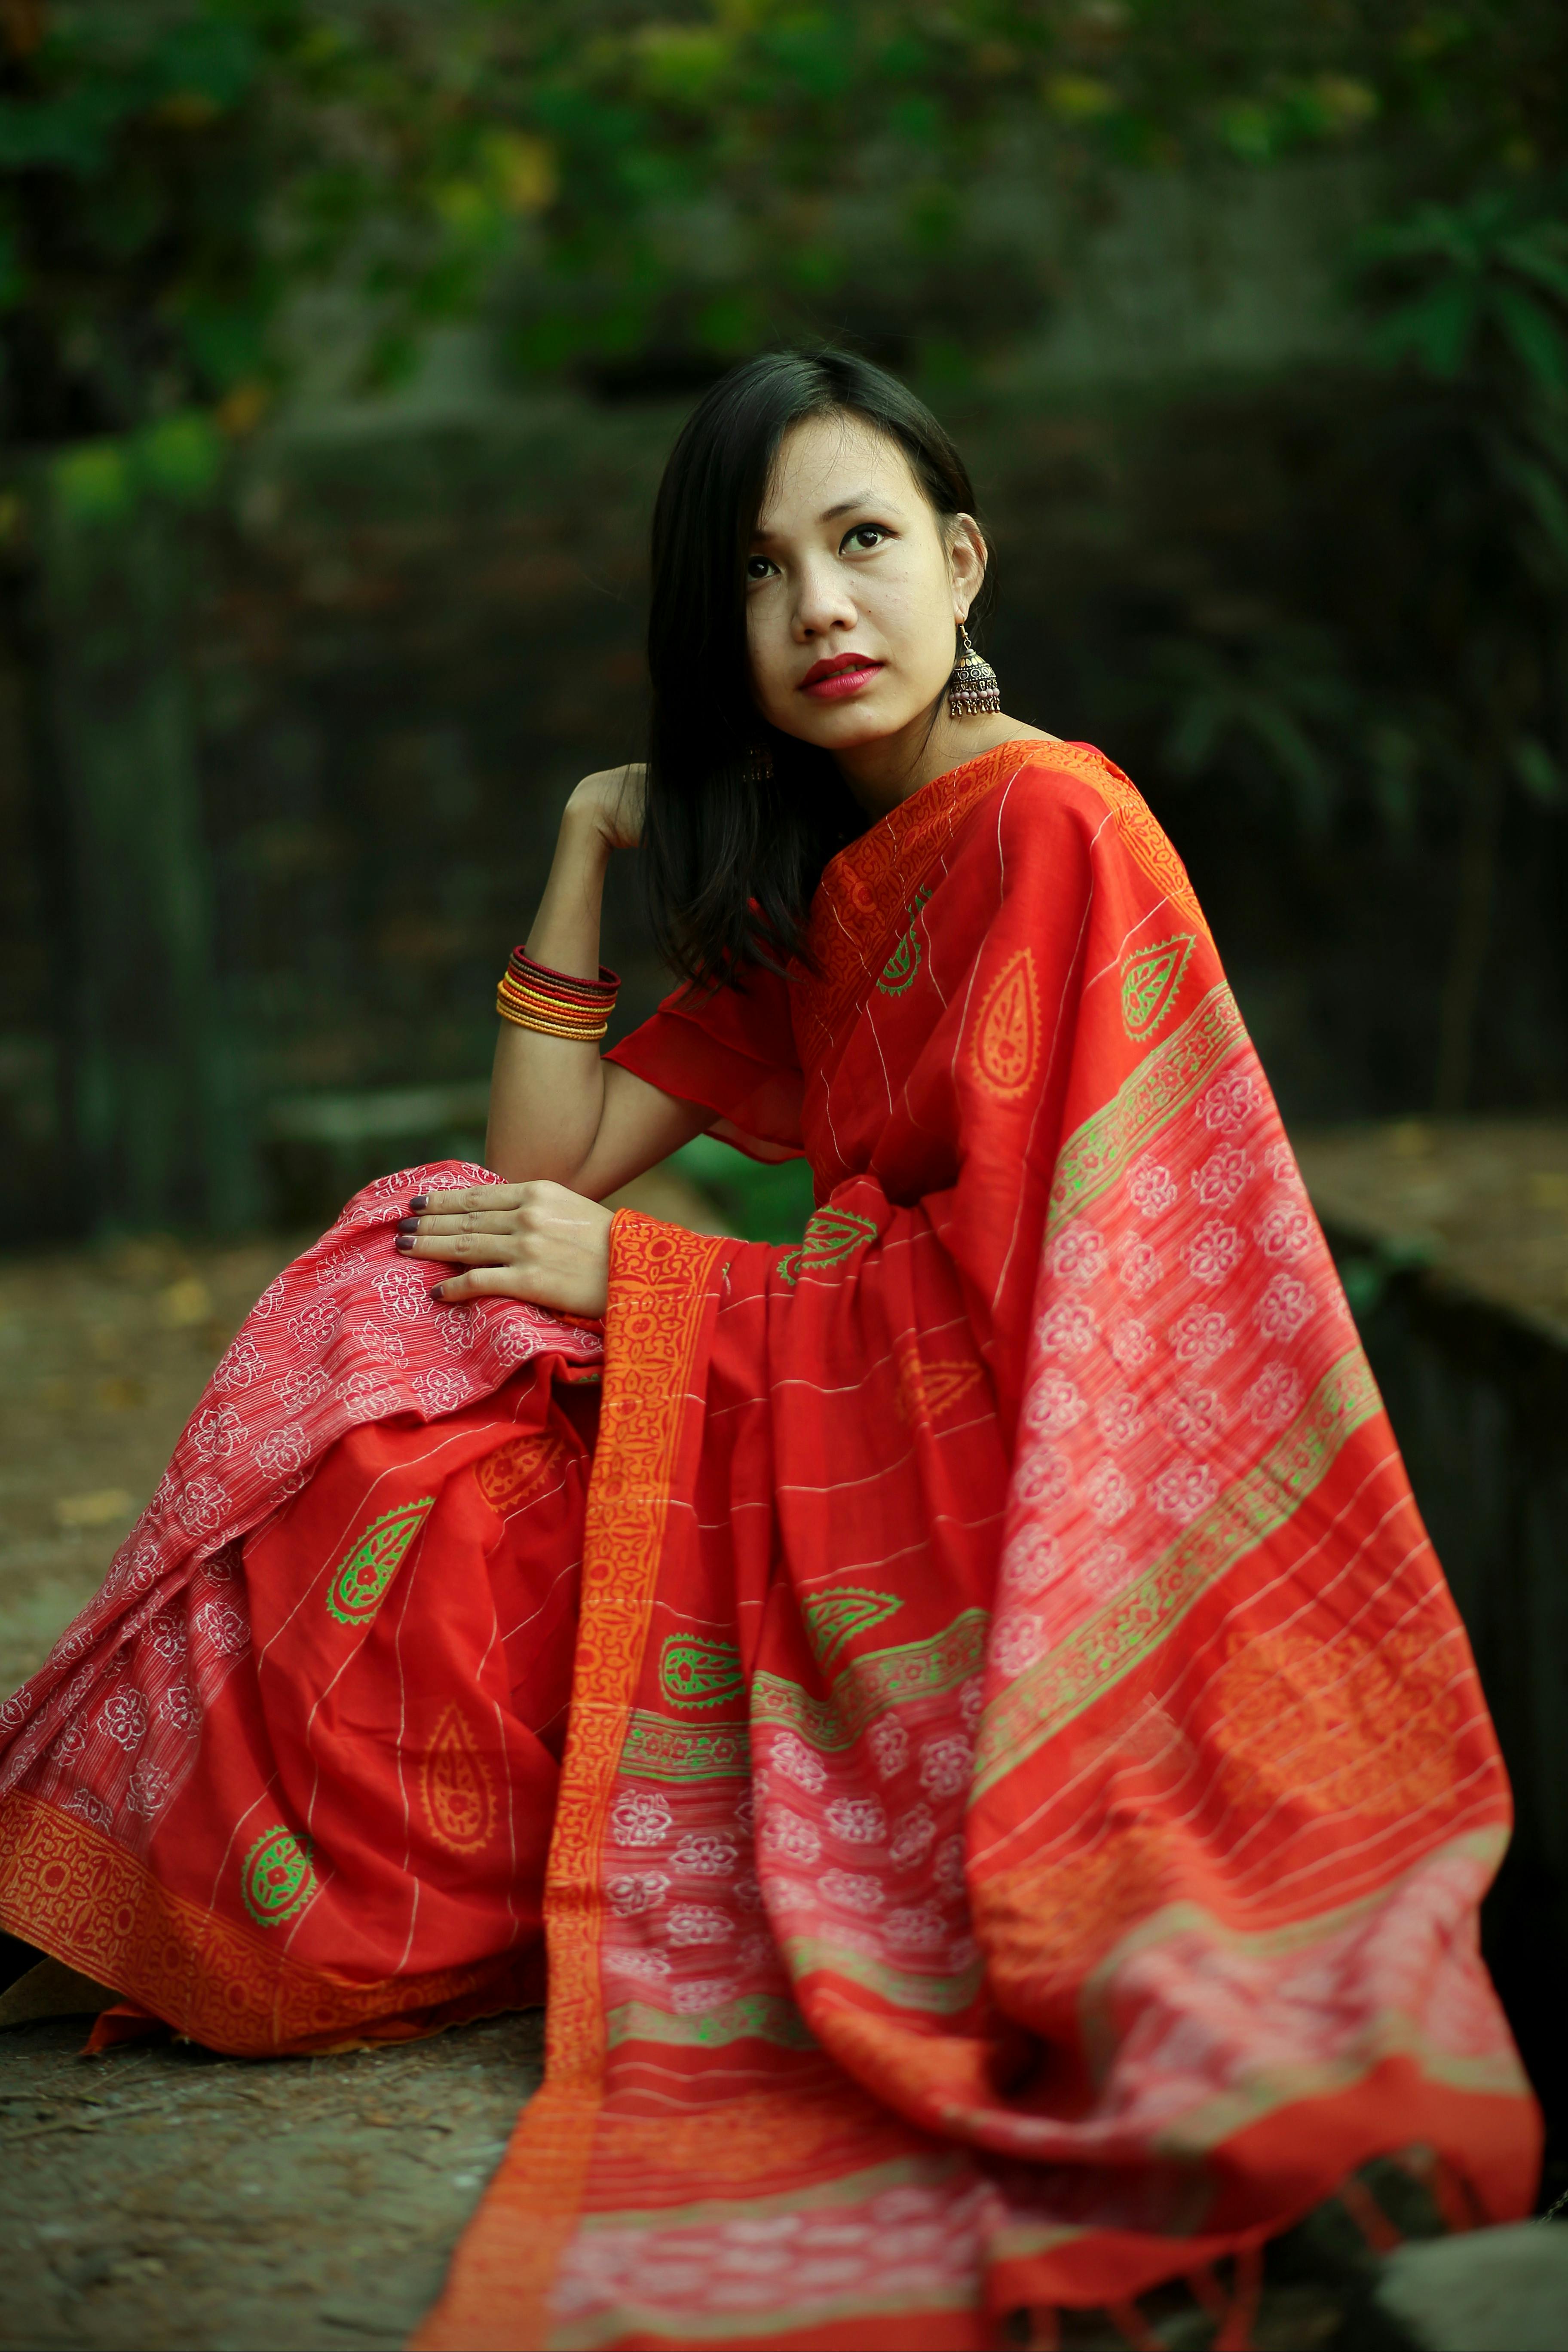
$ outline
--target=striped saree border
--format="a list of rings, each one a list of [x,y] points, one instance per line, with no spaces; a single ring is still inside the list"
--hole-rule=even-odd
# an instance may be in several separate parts
[[[1049,1196],[1047,1231],[1052,1233],[1104,1194],[1173,1116],[1195,1097],[1232,1053],[1247,1043],[1244,1022],[1228,985],[1221,980],[1210,989],[1192,1014],[1161,1045],[1147,1053],[1112,1097],[1068,1137],[1059,1154]]]
[[[544,1909],[549,1963],[545,2083],[527,2106],[492,2184],[458,2248],[442,2298],[412,2340],[416,2352],[537,2352],[550,2338],[549,2295],[561,2257],[578,2223],[600,2112],[610,2034],[599,1969],[604,1911],[601,1861],[607,1822],[640,1677],[688,1417],[689,1387],[715,1299],[712,1269],[726,1243],[622,1210],[614,1217],[603,1400],[586,1504],[582,1601],[569,1728],[547,1871]]]

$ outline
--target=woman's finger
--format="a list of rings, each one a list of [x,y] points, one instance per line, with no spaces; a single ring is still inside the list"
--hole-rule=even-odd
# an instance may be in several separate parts
[[[442,1189],[412,1196],[407,1202],[407,1213],[457,1213],[470,1210],[516,1207],[526,1187],[520,1184],[498,1184],[477,1188]]]
[[[399,1220],[399,1235],[417,1234],[426,1238],[462,1232],[488,1234],[515,1232],[520,1211],[513,1209],[498,1211],[474,1211],[452,1214],[438,1213],[410,1213]]]
[[[502,1231],[492,1233],[450,1231],[447,1234],[399,1233],[395,1243],[400,1255],[458,1264],[506,1265],[513,1261],[520,1246],[516,1234]]]
[[[429,1295],[437,1305],[459,1304],[466,1299],[486,1296],[506,1296],[528,1300],[531,1303],[545,1303],[533,1298],[531,1289],[518,1268],[510,1266],[489,1266],[463,1272],[448,1276],[431,1289]]]

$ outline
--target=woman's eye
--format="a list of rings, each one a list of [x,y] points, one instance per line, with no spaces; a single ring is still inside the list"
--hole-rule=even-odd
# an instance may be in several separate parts
[[[771,560],[758,555],[752,555],[747,562],[745,576],[749,582],[760,581],[766,578],[773,568]]]
[[[885,527],[869,523],[856,527],[846,536],[845,546],[857,546],[866,551],[881,543],[890,535]]]

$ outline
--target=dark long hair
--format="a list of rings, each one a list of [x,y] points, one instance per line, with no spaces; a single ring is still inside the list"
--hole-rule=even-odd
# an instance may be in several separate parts
[[[782,438],[795,424],[821,415],[854,415],[899,443],[939,517],[975,509],[968,471],[940,423],[903,383],[861,357],[831,350],[769,352],[736,367],[705,395],[681,431],[663,475],[654,511],[648,652],[652,696],[642,862],[655,939],[675,969],[689,979],[715,982],[800,951],[809,900],[826,860],[867,822],[829,754],[768,726],[755,709],[749,687],[744,585],[746,555]]]

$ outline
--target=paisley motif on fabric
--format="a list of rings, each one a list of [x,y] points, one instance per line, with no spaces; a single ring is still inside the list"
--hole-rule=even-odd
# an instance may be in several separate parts
[[[454,1702],[445,1709],[437,1723],[420,1770],[420,1793],[432,1831],[440,1843],[458,1853],[475,1853],[489,1843],[497,1820],[497,1800],[491,1773],[460,1707]]]
[[[855,1587],[840,1587],[831,1591],[804,1598],[801,1606],[819,1663],[827,1667],[853,1637],[885,1622],[904,1605],[901,1596]]]
[[[1034,958],[1029,948],[1020,949],[1012,956],[993,982],[981,1005],[971,1044],[972,1066],[984,1087],[995,1098],[1007,1102],[1026,1097],[1033,1084],[1037,1059],[1040,1024]]]
[[[556,1434],[545,1432],[530,1433],[505,1444],[476,1465],[475,1475],[481,1493],[500,1517],[505,1517],[536,1497],[550,1483],[565,1453],[564,1442]]]
[[[912,1339],[899,1350],[896,1402],[901,1419],[910,1426],[922,1419],[933,1424],[971,1394],[984,1380],[983,1368],[973,1361],[955,1360],[923,1361]]]
[[[901,995],[912,985],[921,963],[922,954],[916,926],[920,911],[931,894],[931,887],[928,886],[918,892],[907,907],[910,927],[900,940],[877,982],[878,992],[889,995]]]
[[[659,1683],[664,1697],[675,1706],[704,1709],[736,1702],[743,1696],[744,1685],[739,1651],[734,1644],[695,1634],[680,1633],[667,1637],[660,1654]]]
[[[256,1923],[265,1928],[279,1926],[300,1915],[319,1891],[310,1841],[276,1823],[250,1846],[242,1866],[241,1892],[246,1909]]]
[[[333,1572],[325,1601],[329,1612],[341,1623],[352,1626],[365,1624],[374,1617],[386,1591],[434,1505],[435,1496],[428,1496],[384,1512],[365,1528]]]
[[[876,1223],[856,1213],[828,1206],[816,1212],[807,1225],[802,1244],[779,1259],[776,1271],[782,1278],[793,1285],[806,1274],[839,1265],[879,1235]]]
[[[1195,941],[1191,934],[1178,934],[1129,957],[1122,965],[1121,979],[1121,1016],[1128,1035],[1137,1040],[1155,1034],[1175,1004]]]

